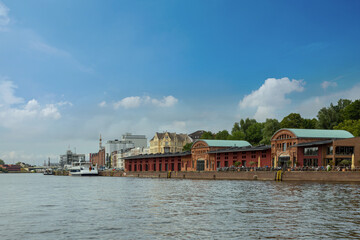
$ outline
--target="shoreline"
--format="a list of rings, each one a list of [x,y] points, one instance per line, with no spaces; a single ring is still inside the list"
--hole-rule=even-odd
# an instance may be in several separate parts
[[[227,172],[210,171],[208,172],[139,172],[107,171],[99,172],[99,176],[112,177],[127,177],[150,178],[165,178],[182,179],[215,180],[244,180],[277,181],[300,181],[335,182],[360,182],[360,171],[352,171],[338,172],[332,171],[328,172],[324,171],[285,171],[278,175],[278,171],[269,171]]]

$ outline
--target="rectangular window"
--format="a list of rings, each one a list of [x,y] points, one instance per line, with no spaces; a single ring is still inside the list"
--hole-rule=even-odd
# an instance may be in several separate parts
[[[156,164],[154,162],[153,167],[153,171],[156,171]]]
[[[228,167],[228,161],[225,161],[225,167]]]
[[[332,155],[333,153],[333,146],[329,146],[328,148],[327,146],[327,155]]]
[[[286,143],[283,143],[282,146],[282,151],[286,151]]]
[[[339,155],[352,155],[354,152],[354,147],[350,146],[351,147],[347,146],[337,146],[335,150],[336,154]]]
[[[318,159],[304,159],[304,166],[307,167],[317,167],[318,165]]]
[[[309,148],[304,148],[304,156],[317,156],[318,154],[318,147],[307,147]]]
[[[159,171],[162,171],[162,165],[163,164],[159,163]]]

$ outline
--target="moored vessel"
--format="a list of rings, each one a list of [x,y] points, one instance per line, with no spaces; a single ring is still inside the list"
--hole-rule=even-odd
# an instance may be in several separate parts
[[[94,165],[90,162],[75,162],[77,163],[73,163],[73,164],[69,170],[69,175],[72,176],[97,176],[98,174],[98,170],[97,165]]]

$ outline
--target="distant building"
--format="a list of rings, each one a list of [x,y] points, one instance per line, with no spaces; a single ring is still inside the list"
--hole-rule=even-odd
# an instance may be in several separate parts
[[[124,158],[126,157],[140,155],[149,153],[149,149],[148,148],[144,148],[139,147],[135,148],[126,150],[128,151],[120,152],[114,151],[111,156],[111,167],[116,168],[123,170],[125,169],[125,162]]]
[[[147,139],[145,135],[133,135],[130,133],[124,133],[126,134],[122,135],[122,141],[130,141],[134,144],[134,148],[146,148],[147,146]]]
[[[90,162],[95,165],[99,165],[97,166],[101,167],[105,166],[105,148],[100,149],[97,153],[90,153]]]
[[[201,137],[205,131],[203,130],[199,130],[190,134],[189,135],[190,138],[194,141],[195,141],[201,138]]]
[[[60,155],[60,163],[61,167],[64,167],[66,165],[72,165],[73,162],[85,162],[85,154],[78,154],[74,153],[70,150],[68,150],[65,155]]]
[[[115,139],[115,140],[108,140],[105,146],[105,158],[106,164],[109,168],[111,165],[111,154],[116,151],[117,153],[121,153],[133,148],[134,148],[134,143],[131,141],[127,141]]]
[[[21,167],[20,165],[16,165],[4,164],[5,165],[0,165],[1,168],[5,169],[9,172],[19,172],[21,171]]]
[[[185,144],[193,142],[192,141],[192,139],[186,134],[179,134],[166,132],[164,133],[160,133],[156,132],[154,137],[150,140],[150,153],[170,153],[181,152]]]

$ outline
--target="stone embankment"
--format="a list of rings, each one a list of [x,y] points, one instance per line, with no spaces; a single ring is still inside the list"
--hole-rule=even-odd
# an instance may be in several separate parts
[[[54,175],[64,176],[68,176],[69,175],[69,171],[65,170],[56,170],[55,172],[54,170]]]
[[[216,180],[254,180],[273,181],[277,179],[284,181],[313,181],[336,182],[360,182],[360,171],[353,172],[351,171],[342,172],[330,171],[332,172],[320,171],[287,171],[280,174],[276,171],[256,171],[224,172],[154,172],[134,172],[112,171],[103,171],[98,174],[101,176],[126,177],[155,178],[166,178],[183,179]]]

